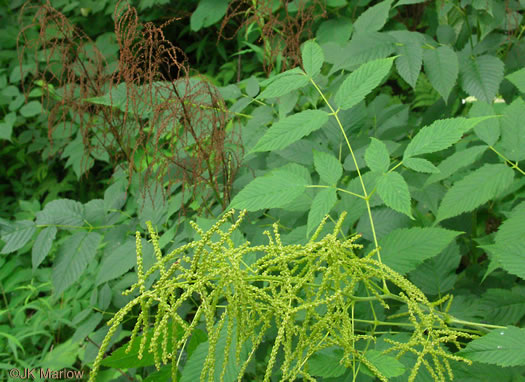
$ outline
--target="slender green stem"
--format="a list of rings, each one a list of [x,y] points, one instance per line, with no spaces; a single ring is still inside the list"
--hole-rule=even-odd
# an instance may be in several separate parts
[[[363,192],[363,198],[366,204],[369,219],[375,248],[379,262],[382,263],[381,259],[380,248],[378,243],[377,236],[373,219],[369,198],[364,181],[357,162],[354,152],[350,143],[348,137],[338,116],[339,109],[335,110],[331,105],[326,98],[324,94],[312,78],[310,78],[310,81],[314,87],[321,96],[323,100],[330,110],[332,114],[335,118],[338,125],[342,133],[355,165],[360,182]],[[386,292],[388,290],[386,281],[383,277],[383,286]]]
[[[342,192],[349,194],[362,199],[365,200],[365,197],[359,194],[355,193],[339,188],[336,187],[336,190]],[[321,185],[309,185],[304,187],[311,188],[332,188],[331,186]]]
[[[507,158],[502,154],[496,150],[493,146],[489,146],[489,150],[490,149],[500,157],[507,163],[511,165],[511,167],[523,175],[525,175],[525,173],[522,169],[518,167],[518,162],[513,162]]]

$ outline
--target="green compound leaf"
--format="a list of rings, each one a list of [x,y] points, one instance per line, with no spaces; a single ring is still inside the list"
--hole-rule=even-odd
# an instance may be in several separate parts
[[[489,55],[485,55],[474,58],[469,58],[461,68],[462,87],[468,94],[488,103],[492,103],[494,98],[497,94],[500,84],[503,79],[504,69],[504,64],[499,58]]]
[[[42,262],[48,254],[51,248],[53,240],[54,240],[58,229],[54,226],[43,228],[38,235],[33,246],[32,251],[32,263],[33,269],[36,269]]]
[[[493,364],[504,367],[517,366],[525,366],[525,346],[523,346],[525,342],[525,329],[512,326],[510,326],[505,329],[496,329],[484,336],[476,339],[472,341],[461,351],[458,354],[471,360],[489,364]]]
[[[462,213],[471,211],[497,196],[503,191],[509,187],[514,178],[514,173],[511,168],[503,164],[486,164],[479,169],[474,171],[455,183],[448,191],[445,195],[439,207],[436,219],[436,222],[452,217],[456,216]]]
[[[243,209],[250,211],[256,211],[260,209],[271,208],[280,208],[291,202],[302,194],[305,190],[306,180],[302,177],[290,171],[284,170],[276,170],[262,177],[257,177],[239,192],[231,202],[230,208]]]
[[[2,236],[2,240],[6,242],[0,253],[3,254],[8,254],[16,251],[21,248],[25,246],[33,236],[36,231],[35,223],[28,220],[24,220],[15,222],[6,229]]]
[[[78,280],[87,267],[88,263],[94,259],[97,248],[102,238],[100,234],[93,232],[78,232],[67,238],[65,242],[61,245],[58,251],[57,259],[54,266],[52,279],[56,295],[60,294]]]
[[[329,116],[326,112],[319,110],[307,110],[287,117],[273,124],[266,132],[257,143],[251,152],[269,151],[280,150],[299,140],[314,131],[322,127],[328,120]]]
[[[307,236],[309,236],[313,230],[317,228],[323,219],[333,208],[337,201],[337,197],[335,188],[324,188],[317,193],[312,202],[312,204],[308,214],[307,227]]]
[[[332,155],[327,153],[314,150],[313,152],[314,162],[314,166],[322,181],[330,185],[336,185],[343,173],[343,169],[342,165],[339,160]]]
[[[301,69],[295,68],[297,70],[292,70],[285,72],[280,75],[275,77],[267,86],[264,91],[260,93],[257,97],[257,99],[264,98],[262,99],[269,98],[280,97],[294,90],[301,88],[309,83],[309,79]],[[261,85],[264,86],[268,83],[266,82],[262,82]]]
[[[355,22],[353,26],[355,33],[367,33],[371,32],[378,31],[384,26],[388,18],[388,16],[392,2],[392,0],[386,0],[371,7],[370,7],[359,16]]]
[[[408,158],[403,161],[403,163],[406,167],[418,172],[427,173],[440,173],[439,169],[430,162],[428,160],[419,158]]]
[[[479,123],[489,118],[489,117],[470,118],[470,119],[460,117],[450,119],[438,120],[428,126],[423,127],[410,142],[405,150],[403,160],[415,156],[423,154],[431,153],[443,150],[449,147],[453,144],[459,141],[464,133],[471,129]]]
[[[520,92],[525,93],[525,68],[516,71],[510,74],[505,77],[507,79],[518,88]]]
[[[390,158],[389,153],[385,144],[381,141],[375,138],[371,138],[371,141],[365,152],[365,161],[368,167],[373,171],[382,173],[387,171],[390,163]]]
[[[425,71],[429,80],[432,85],[445,101],[447,101],[450,93],[456,83],[459,71],[459,64],[457,55],[453,49],[445,45],[434,49],[426,50],[424,54],[424,63]]]
[[[378,194],[387,206],[406,215],[412,219],[411,210],[411,199],[407,183],[399,173],[392,172],[384,175],[378,180],[377,187]]]
[[[523,127],[523,123],[525,119],[525,101],[518,97],[515,101],[504,110],[501,120],[501,149],[507,158],[514,161],[520,161],[525,159],[525,130]]]
[[[36,214],[36,225],[61,225],[78,227],[84,225],[85,213],[85,209],[82,203],[73,200],[65,199],[58,199],[47,203],[44,209]]]
[[[380,84],[390,71],[394,58],[387,58],[372,61],[362,65],[345,79],[338,90],[335,96],[335,103],[343,110],[348,109],[362,101],[370,92]]]
[[[495,238],[495,244],[489,247],[494,254],[501,267],[510,273],[525,279],[525,203],[522,203],[513,210],[511,217],[504,221],[497,231]]]
[[[423,228],[417,227],[394,230],[382,240],[380,240],[381,254],[382,262],[403,275],[414,270],[418,265],[442,252],[461,232],[453,231],[441,228],[433,228],[427,227]]]
[[[321,68],[324,61],[324,54],[322,48],[314,41],[311,40],[304,43],[302,49],[302,56],[303,66],[306,72],[310,77],[314,77],[315,75],[319,74]]]

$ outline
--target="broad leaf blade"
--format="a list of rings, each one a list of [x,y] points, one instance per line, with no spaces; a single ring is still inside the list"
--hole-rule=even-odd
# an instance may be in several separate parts
[[[318,227],[322,220],[333,208],[337,201],[337,197],[335,188],[324,188],[319,191],[314,198],[310,209],[308,214],[307,229],[307,236],[309,236],[312,231]]]
[[[437,255],[447,247],[461,232],[453,231],[441,228],[436,228],[424,227],[426,228],[414,227],[416,228],[398,229],[393,231],[380,241],[381,251],[381,258],[383,262],[401,274],[405,274],[412,271],[424,261]]]
[[[412,218],[411,211],[411,199],[407,183],[399,173],[393,172],[383,175],[378,181],[377,190],[381,198],[387,206]]]
[[[343,110],[348,109],[362,101],[370,92],[380,84],[390,71],[394,58],[387,58],[372,61],[362,65],[345,79],[338,90],[335,96],[335,103]]]
[[[343,168],[341,163],[332,155],[327,153],[314,150],[313,152],[314,162],[314,166],[322,181],[330,185],[334,185],[338,182],[341,177],[343,172]]]
[[[461,69],[462,87],[468,94],[488,103],[492,103],[494,98],[497,94],[500,84],[503,79],[504,69],[504,64],[497,56],[485,55],[479,57],[467,59]]]
[[[304,43],[302,51],[302,56],[303,66],[306,72],[310,77],[314,77],[319,73],[321,68],[324,61],[324,54],[322,48],[314,41],[311,40]]]
[[[9,231],[2,235],[2,240],[6,242],[2,249],[1,254],[8,254],[14,252],[23,247],[30,241],[36,231],[35,223],[28,220],[24,220],[13,223],[9,228]]]
[[[365,161],[367,165],[372,171],[379,172],[387,172],[390,162],[390,158],[389,153],[385,144],[381,141],[375,138],[371,138],[371,141],[365,152]]]
[[[525,360],[525,329],[512,326],[510,326],[505,329],[496,329],[484,336],[476,339],[472,341],[458,354],[471,360],[489,364],[495,364],[503,367],[516,366],[525,366]]]
[[[58,229],[54,226],[50,226],[43,229],[38,235],[33,246],[32,251],[32,263],[33,269],[36,269],[42,262],[48,254],[51,248],[53,240],[54,240]]]
[[[262,99],[269,98],[279,97],[289,93],[294,90],[301,88],[309,83],[308,77],[301,71],[300,72],[294,71],[296,72],[291,72],[285,75],[284,74],[271,82],[257,97]]]
[[[509,159],[515,161],[520,161],[525,159],[525,129],[523,125],[525,118],[525,101],[518,97],[514,102],[505,109],[501,121],[501,148],[505,156]]]
[[[403,162],[403,163],[406,167],[418,172],[427,173],[439,173],[439,169],[430,162],[428,160],[420,158],[406,158]]]
[[[487,164],[477,170],[472,172],[456,183],[448,190],[440,204],[437,215],[436,220],[441,221],[448,218],[456,216],[462,213],[471,211],[497,196],[508,187],[512,183],[514,176],[513,170],[508,166],[501,164]]]
[[[304,178],[289,171],[281,170],[275,170],[269,174],[255,179],[240,191],[231,202],[230,208],[243,209],[250,211],[256,211],[260,209],[271,208],[280,208],[291,202],[302,194],[305,190],[306,182]]]
[[[307,135],[323,126],[328,120],[329,116],[326,112],[319,110],[307,110],[287,117],[273,124],[266,132],[250,152],[271,151],[283,149]]]
[[[457,54],[450,47],[445,45],[434,49],[426,50],[424,56],[424,63],[425,71],[429,80],[432,85],[446,102],[452,89],[455,86],[459,71],[459,66]]]
[[[375,31],[379,31],[386,23],[392,2],[392,0],[386,0],[369,8],[358,17],[353,26],[355,33],[365,33]]]

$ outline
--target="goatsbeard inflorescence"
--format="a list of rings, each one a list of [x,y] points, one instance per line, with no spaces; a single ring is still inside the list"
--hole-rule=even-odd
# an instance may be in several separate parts
[[[243,211],[229,229],[220,229],[235,213],[231,209],[206,232],[191,222],[201,239],[182,246],[163,257],[158,242],[158,236],[149,222],[148,228],[157,261],[149,270],[144,270],[140,235],[137,231],[137,282],[123,294],[139,293],[108,322],[110,328],[101,346],[90,376],[93,382],[112,337],[127,315],[135,308],[140,311],[129,342],[128,352],[141,333],[139,359],[147,352],[154,354],[156,368],[171,361],[172,367],[172,380],[176,380],[182,352],[197,327],[204,325],[208,338],[208,350],[200,376],[201,381],[223,380],[229,363],[234,364],[239,382],[269,331],[276,333],[265,367],[264,381],[269,381],[275,366],[280,368],[281,380],[293,380],[300,377],[306,380],[315,380],[308,370],[308,360],[326,348],[340,349],[340,364],[358,371],[361,364],[382,381],[388,381],[388,376],[377,368],[365,352],[379,335],[377,327],[395,328],[395,322],[378,321],[376,311],[389,309],[388,300],[404,304],[403,313],[394,315],[408,318],[400,325],[407,334],[402,342],[394,336],[384,339],[382,354],[394,354],[398,359],[410,352],[415,359],[408,380],[414,380],[423,365],[437,382],[453,377],[449,360],[471,362],[450,352],[443,346],[449,342],[459,347],[459,338],[473,338],[470,334],[450,328],[436,307],[443,302],[431,303],[418,288],[401,275],[372,257],[374,252],[362,257],[356,255],[358,235],[342,241],[336,238],[346,214],[342,214],[332,233],[317,241],[325,223],[326,217],[306,245],[283,245],[275,223],[272,236],[267,230],[268,245],[252,246],[248,242],[236,247],[231,238],[247,211]],[[191,319],[186,319],[181,306],[189,301],[196,305]],[[150,288],[146,287],[148,278],[158,277]],[[396,293],[386,290],[380,281],[385,281]],[[217,358],[223,359],[222,366],[217,369]],[[370,317],[363,319],[363,312],[370,312]]]

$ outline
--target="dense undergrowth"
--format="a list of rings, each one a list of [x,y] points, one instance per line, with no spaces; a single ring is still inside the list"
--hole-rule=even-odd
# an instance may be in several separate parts
[[[2,208],[0,212],[0,377],[13,377],[12,369],[79,370],[92,380],[355,381],[525,381],[525,164],[525,101],[524,1],[464,0],[326,0],[294,1],[208,0],[172,2],[162,0],[74,2],[56,0],[41,4],[13,1],[0,6],[3,32],[0,38],[0,132]]]

